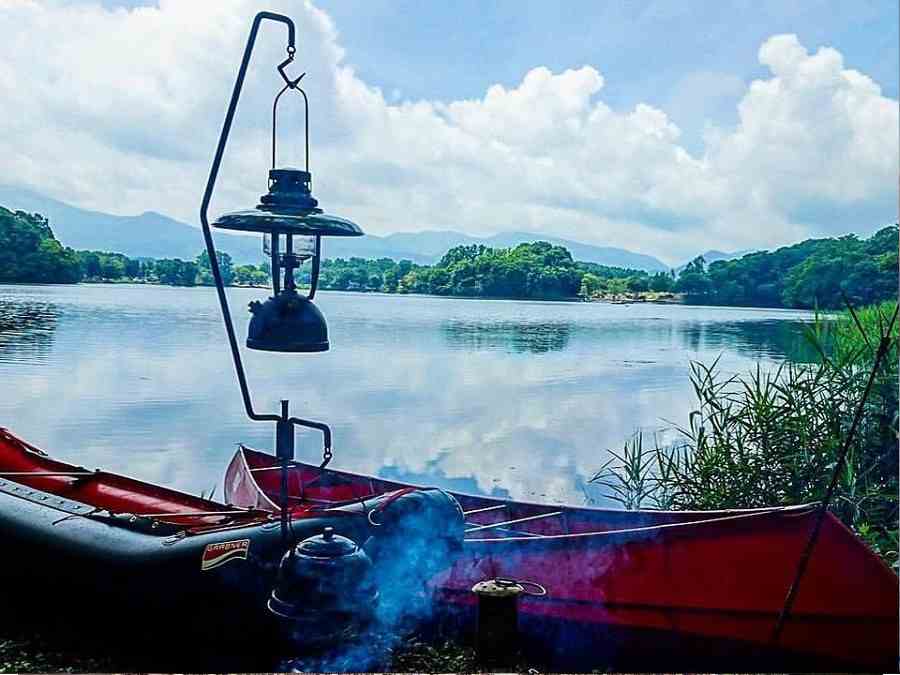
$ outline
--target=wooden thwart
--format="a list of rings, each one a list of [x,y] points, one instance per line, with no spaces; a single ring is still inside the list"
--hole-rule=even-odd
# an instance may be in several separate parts
[[[552,512],[519,518],[485,525],[481,525],[467,529],[465,532],[468,533],[490,529],[505,527],[505,526],[547,518],[562,515],[563,511],[555,511]]]
[[[500,504],[471,510],[463,512],[465,516],[491,511],[495,510],[508,508],[508,504]]]

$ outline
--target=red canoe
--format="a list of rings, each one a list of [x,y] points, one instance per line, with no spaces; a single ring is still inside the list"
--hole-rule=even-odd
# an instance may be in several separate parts
[[[689,667],[721,665],[742,670],[760,667],[895,670],[898,653],[898,577],[835,517],[828,515],[790,616],[776,645],[770,638],[813,522],[816,505],[708,512],[626,511],[536,504],[454,493],[466,514],[467,529],[461,555],[429,582],[444,606],[471,613],[474,607],[473,584],[487,578],[502,577],[534,582],[546,588],[546,596],[524,596],[520,603],[520,625],[531,643],[572,656],[575,661],[611,664],[657,663]],[[414,486],[295,462],[288,486],[297,511],[350,502]],[[242,447],[228,465],[224,491],[228,503],[251,509],[278,511],[279,474],[275,457]]]

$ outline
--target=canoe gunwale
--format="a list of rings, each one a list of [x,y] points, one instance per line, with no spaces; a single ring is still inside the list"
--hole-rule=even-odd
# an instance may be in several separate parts
[[[795,511],[801,516],[809,509],[813,509],[819,506],[819,502],[810,502],[799,505],[759,507],[741,509],[699,510],[652,510],[653,515],[680,516],[705,515],[712,513],[729,516]],[[495,502],[499,505],[523,506],[541,508],[553,507],[568,510],[575,510],[601,513],[605,512],[625,515],[635,513],[627,509],[611,507],[578,506],[563,504],[552,504],[522,500],[515,500],[475,494],[453,490],[449,490],[453,495],[474,500]],[[297,461],[291,461],[291,466],[319,471],[323,474],[332,474],[344,477],[366,479],[370,481],[384,481],[388,480],[370,474],[359,472],[352,472],[331,468],[322,469],[316,464]],[[242,462],[247,468],[247,472],[262,494],[266,494],[255,479],[256,468],[250,469],[246,456],[247,452],[277,461],[275,457],[264,452],[242,444],[235,453],[241,455]],[[412,483],[402,483],[414,488],[427,489],[434,486],[423,485]],[[351,500],[355,502],[376,497],[380,494],[374,492],[367,496]],[[278,507],[273,503],[274,509]],[[345,502],[333,502],[337,504]]]

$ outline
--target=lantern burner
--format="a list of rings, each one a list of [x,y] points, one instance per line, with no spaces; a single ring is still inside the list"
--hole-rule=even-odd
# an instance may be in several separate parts
[[[292,288],[287,288],[264,302],[252,301],[249,305],[251,316],[246,344],[248,348],[263,351],[286,352],[320,352],[329,350],[327,325],[323,315],[313,302]]]

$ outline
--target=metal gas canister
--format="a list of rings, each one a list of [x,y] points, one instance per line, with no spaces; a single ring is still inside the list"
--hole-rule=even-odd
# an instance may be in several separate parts
[[[477,618],[476,651],[479,662],[484,668],[515,667],[521,648],[518,625],[518,608],[519,598],[523,595],[546,595],[546,588],[534,582],[500,578],[481,580],[473,586],[472,591],[477,596]]]

